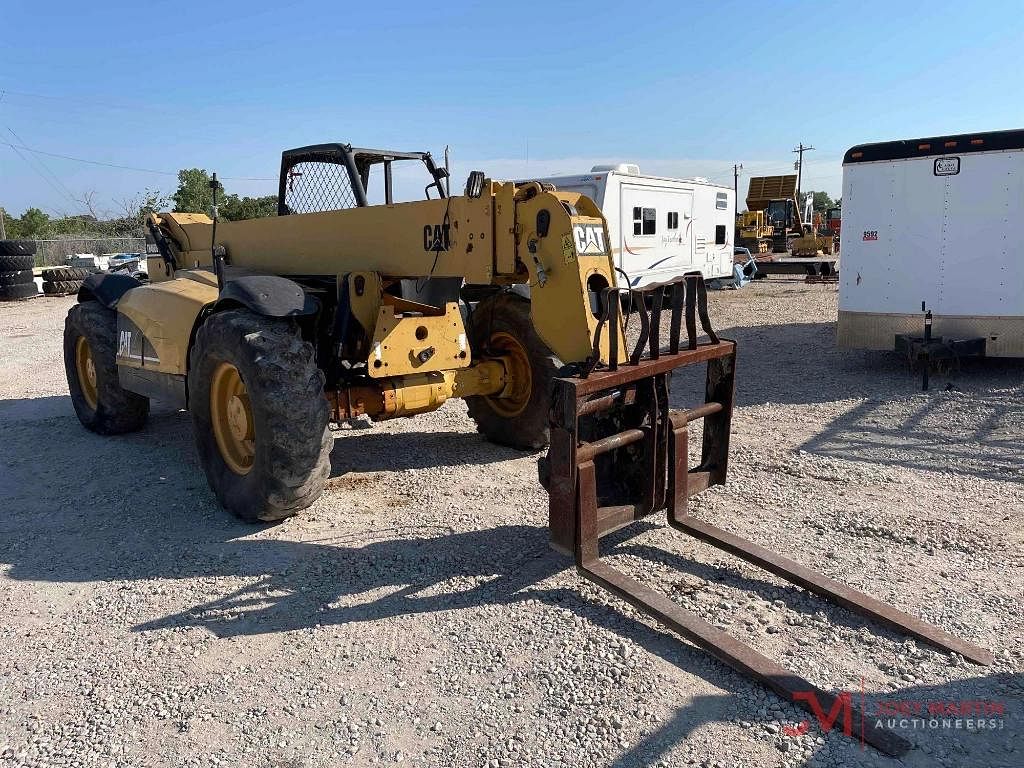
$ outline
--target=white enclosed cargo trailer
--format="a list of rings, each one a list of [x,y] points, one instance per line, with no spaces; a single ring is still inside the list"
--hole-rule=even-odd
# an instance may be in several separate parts
[[[733,278],[733,236],[735,225],[735,196],[732,188],[716,184],[701,178],[682,179],[642,175],[637,164],[595,165],[588,174],[544,178],[539,181],[553,183],[557,189],[584,193],[598,204],[607,220],[615,265],[628,275],[633,287],[666,280],[690,272],[700,271],[705,279]]]
[[[1024,280],[1022,250],[1024,214],[1024,129],[870,144],[853,147],[844,155],[838,341],[840,347],[891,350],[907,338],[923,335],[924,307],[933,313],[932,335],[953,341],[975,341],[986,356],[1024,357]]]

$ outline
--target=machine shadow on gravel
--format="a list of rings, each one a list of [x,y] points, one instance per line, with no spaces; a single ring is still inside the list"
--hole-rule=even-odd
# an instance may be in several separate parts
[[[408,433],[415,438],[396,448],[396,436],[371,425],[364,429],[340,429],[335,431],[335,446],[331,454],[331,477],[336,478],[348,472],[391,472],[426,468],[495,463],[523,456],[525,452],[488,442],[482,436],[472,432],[442,431]]]
[[[755,725],[781,719],[780,726],[797,727],[806,722],[808,735],[801,737],[761,732],[761,738],[790,754],[813,738],[824,736],[826,744],[814,747],[802,765],[817,766],[833,765],[854,766],[902,765],[912,768],[933,768],[938,765],[990,768],[1014,768],[1020,764],[1020,742],[1024,735],[1024,675],[1003,672],[934,685],[910,686],[883,692],[866,691],[863,701],[865,718],[881,719],[886,726],[915,743],[915,747],[898,761],[887,758],[868,746],[862,748],[856,737],[858,724],[853,722],[853,738],[843,735],[840,721],[827,736],[811,715],[791,704],[783,703],[779,713],[769,712],[754,698],[732,695],[699,696],[625,751],[611,764],[612,768],[634,768],[651,765],[668,758],[669,751],[693,735],[699,726],[726,716]],[[971,729],[954,726],[957,716],[928,717],[928,707],[975,705],[1003,707],[1004,714],[983,718],[995,721],[995,728]],[[851,681],[849,689],[855,707],[862,707],[858,681]],[[911,712],[895,714],[901,708]],[[921,714],[912,714],[919,707]]]
[[[280,632],[395,618],[399,635],[403,616],[536,601],[573,612],[597,627],[637,643],[641,648],[730,693],[683,708],[659,730],[633,747],[616,765],[646,765],[703,724],[734,716],[737,701],[753,700],[754,684],[669,633],[631,616],[614,603],[581,595],[569,559],[550,550],[544,525],[509,524],[473,532],[403,525],[400,508],[389,512],[393,522],[372,528],[378,540],[349,547],[343,537],[313,542],[249,536],[260,529],[234,520],[216,504],[194,459],[190,418],[181,412],[155,410],[145,430],[111,441],[82,430],[66,413],[71,407],[66,396],[6,401],[1,405],[0,491],[6,502],[0,510],[0,563],[9,564],[8,578],[58,583],[235,577],[250,580],[244,587],[132,627],[137,632],[200,626],[219,638]],[[433,466],[433,454],[457,446],[453,461],[496,461],[507,457],[506,448],[481,453],[480,440],[470,433],[407,433],[399,467]],[[336,459],[336,471],[385,469],[365,445],[388,436],[356,433],[340,437],[338,444],[350,442]],[[643,521],[605,538],[604,549],[608,556],[655,556],[631,538],[660,526]],[[712,581],[730,580],[735,575],[659,551],[658,555],[683,572]],[[777,598],[780,587],[748,578],[743,584],[766,598]],[[807,610],[800,600],[784,598],[796,609]],[[966,697],[951,686],[947,695]]]
[[[1019,460],[1020,431],[1024,420],[1024,361],[1002,358],[965,360],[959,369],[933,376],[929,393],[920,392],[920,379],[897,353],[837,349],[833,322],[730,327],[719,332],[722,337],[737,340],[736,404],[738,408],[771,404],[812,405],[851,401],[852,406],[799,448],[814,455],[925,470],[939,470],[988,479],[1024,482],[1024,469]],[[673,378],[671,405],[676,408],[690,407],[703,399],[703,380],[692,375]]]
[[[720,337],[737,341],[736,406],[740,407],[770,403],[800,405],[866,398],[881,399],[913,397],[920,394],[920,376],[912,371],[905,358],[894,352],[839,349],[836,344],[836,322],[774,324],[716,329]],[[985,359],[965,359],[960,366],[943,374],[933,373],[930,393],[935,395],[947,390],[984,395],[990,391],[1018,387],[1024,375],[1024,360],[989,358]],[[673,406],[683,396],[673,379]]]
[[[810,453],[840,459],[898,466],[920,470],[942,471],[992,480],[1024,483],[1024,465],[1020,463],[1021,429],[1024,424],[1024,386],[1019,385],[1003,393],[977,392],[951,398],[939,392],[934,400],[905,402],[867,401],[857,405],[836,419],[824,430],[799,447]],[[957,408],[960,397],[969,397],[972,407],[970,414]]]
[[[181,613],[136,626],[136,631],[200,626],[220,637],[293,631],[317,625],[338,625],[489,606],[506,606],[532,599],[575,613],[597,627],[620,636],[728,693],[701,697],[681,709],[612,764],[622,768],[652,765],[707,723],[741,719],[757,724],[781,719],[795,726],[809,716],[667,632],[625,614],[619,606],[585,598],[572,586],[548,586],[543,583],[569,567],[567,559],[549,550],[544,527],[510,525],[481,531],[443,534],[434,538],[394,538],[358,547],[275,541],[231,542],[250,547],[245,559],[290,564],[244,588]],[[886,701],[1003,701],[1007,706],[1006,724],[998,742],[955,734],[967,752],[991,748],[1002,754],[1019,739],[1021,675],[998,674],[933,686],[909,687],[874,697]],[[793,609],[810,613],[819,600],[813,596],[798,597],[796,587],[782,588],[755,580],[745,580],[755,593],[770,599],[781,595]],[[628,542],[635,534],[657,527],[641,521],[636,529],[608,535],[605,548],[608,556],[636,555],[639,549]],[[671,564],[705,579],[726,580],[718,570],[673,557]],[[837,733],[828,738],[833,754],[844,747],[853,764],[858,764],[859,745]],[[910,766],[932,765],[930,753],[918,748],[903,760]],[[899,639],[879,626],[870,625],[874,634]],[[761,734],[762,740],[779,742],[788,737]],[[451,591],[445,584],[465,585],[468,578],[472,587]],[[975,760],[972,765],[1011,765]],[[960,748],[947,744],[937,754]]]

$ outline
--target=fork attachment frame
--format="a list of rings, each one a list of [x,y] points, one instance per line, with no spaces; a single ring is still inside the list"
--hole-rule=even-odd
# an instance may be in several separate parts
[[[631,354],[620,356],[613,340],[609,366],[599,365],[597,351],[604,324],[614,329],[619,320],[621,290],[605,289],[593,358],[574,375],[555,380],[549,453],[541,462],[541,476],[549,492],[549,524],[552,547],[574,557],[579,572],[739,672],[756,679],[787,700],[814,712],[812,701],[824,713],[844,705],[860,732],[849,734],[891,756],[905,753],[911,745],[896,733],[878,727],[850,702],[819,688],[600,559],[599,538],[653,513],[665,509],[669,525],[884,625],[981,664],[993,663],[991,653],[780,555],[689,515],[688,498],[726,480],[737,345],[716,335],[708,319],[706,290],[701,275],[688,275],[681,279],[627,293],[639,315],[640,337]],[[669,404],[669,378],[674,370],[702,364],[706,367],[704,402],[686,410],[672,410]],[[689,427],[702,420],[703,436],[699,465],[689,467]],[[666,301],[671,309],[667,349],[660,344],[661,310]],[[706,339],[697,339],[696,324],[698,316]]]

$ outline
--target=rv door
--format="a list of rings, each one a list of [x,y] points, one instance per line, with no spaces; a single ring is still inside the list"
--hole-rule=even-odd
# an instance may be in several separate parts
[[[691,190],[624,184],[621,189],[620,208],[619,265],[629,276],[634,286],[662,280],[681,275],[693,268],[692,242],[693,238],[693,195]]]

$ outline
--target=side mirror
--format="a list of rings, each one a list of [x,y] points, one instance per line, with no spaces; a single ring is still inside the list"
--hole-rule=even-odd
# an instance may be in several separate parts
[[[482,197],[485,174],[481,171],[471,171],[468,177],[465,188],[465,196],[471,198],[477,198]]]

